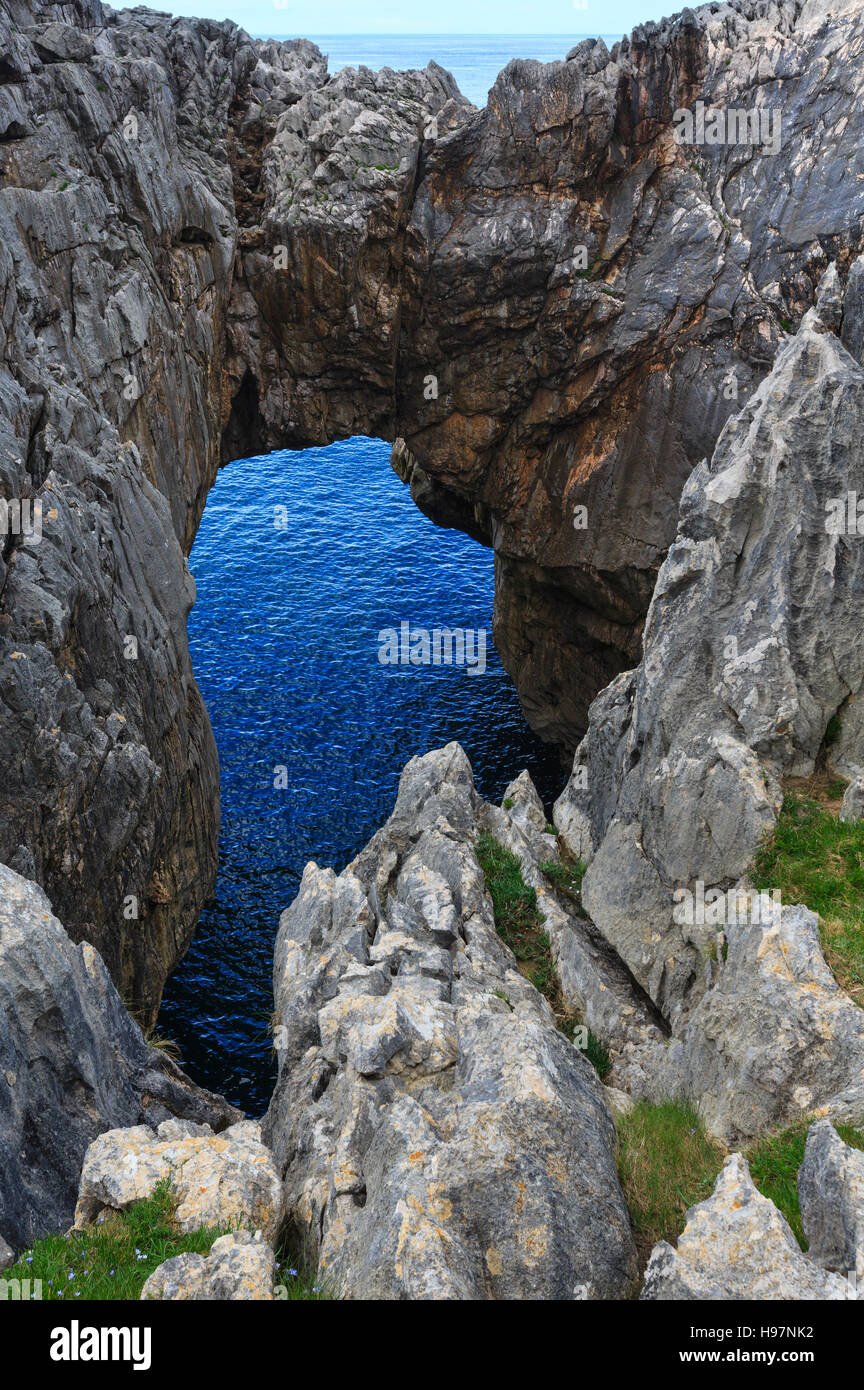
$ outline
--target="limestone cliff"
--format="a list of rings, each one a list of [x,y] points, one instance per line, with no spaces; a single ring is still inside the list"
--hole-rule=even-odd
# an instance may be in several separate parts
[[[347,71],[329,79],[322,55],[307,41],[253,43],[236,25],[106,8],[95,0],[53,4],[3,0],[0,12],[0,490],[6,500],[42,504],[43,538],[6,534],[0,570],[0,735],[5,775],[0,807],[0,860],[41,884],[72,935],[92,941],[146,1020],[156,1012],[165,975],[183,954],[215,871],[219,781],[214,743],[189,664],[184,622],[194,595],[184,560],[220,459],[279,445],[315,443],[362,431],[400,440],[399,467],[430,512],[482,536],[496,548],[496,636],[532,722],[548,737],[575,745],[596,690],[639,657],[640,632],[658,566],[674,533],[682,484],[761,377],[809,304],[829,257],[843,274],[859,248],[864,184],[857,171],[862,142],[861,9],[806,0],[735,0],[642,28],[612,50],[584,43],[560,64],[511,63],[478,113],[434,63],[422,73]],[[783,131],[778,146],[677,144],[671,117],[700,101],[773,112]]]

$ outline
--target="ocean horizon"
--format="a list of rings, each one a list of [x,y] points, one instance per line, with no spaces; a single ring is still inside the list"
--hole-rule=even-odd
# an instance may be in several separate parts
[[[530,58],[544,62],[561,61],[575,45],[587,38],[602,37],[609,46],[623,35],[574,33],[570,34],[333,34],[296,33],[292,34],[255,34],[257,38],[287,39],[301,37],[308,38],[327,54],[329,71],[333,74],[345,67],[364,65],[374,70],[389,67],[399,70],[425,67],[432,59],[451,72],[463,94],[475,105],[484,107],[490,89],[501,71],[515,58]]]

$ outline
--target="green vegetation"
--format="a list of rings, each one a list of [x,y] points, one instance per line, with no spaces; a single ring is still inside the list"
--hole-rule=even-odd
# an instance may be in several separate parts
[[[139,1300],[145,1280],[166,1260],[183,1253],[207,1254],[216,1238],[227,1233],[227,1229],[210,1228],[188,1233],[179,1232],[174,1217],[177,1204],[167,1181],[159,1184],[151,1198],[135,1203],[127,1212],[102,1214],[94,1225],[81,1232],[47,1236],[37,1241],[2,1277],[7,1280],[31,1280],[42,1280],[41,1301],[54,1300],[69,1303],[85,1298],[102,1301]],[[316,1281],[315,1263],[300,1249],[287,1247],[281,1253],[274,1283],[285,1291],[276,1295],[280,1301],[326,1301],[336,1297],[326,1280]]]
[[[559,861],[548,860],[540,863],[539,868],[557,890],[574,902],[580,915],[585,915],[581,898],[581,886],[587,867],[581,860]]]
[[[710,1196],[725,1156],[721,1146],[707,1135],[695,1111],[687,1105],[669,1102],[658,1105],[639,1103],[618,1121],[618,1172],[629,1209],[639,1254],[645,1262],[657,1241],[664,1240],[674,1244],[684,1227],[687,1209]]]
[[[864,822],[841,822],[817,800],[797,793],[787,793],[773,835],[759,850],[754,862],[753,880],[759,889],[780,889],[784,902],[803,903],[820,915],[822,943],[827,959],[841,985],[859,1005],[864,1003]],[[829,789],[836,792],[837,783],[831,783]]]
[[[174,1221],[175,1201],[172,1197],[168,1182],[158,1185],[152,1197],[133,1205],[128,1212],[102,1215],[91,1228],[67,1235],[49,1235],[37,1241],[3,1277],[7,1279],[42,1280],[42,1301],[50,1299],[74,1302],[79,1298],[102,1300],[137,1300],[147,1278],[163,1261],[185,1252],[208,1253],[212,1243],[225,1231],[217,1229],[203,1229],[189,1234],[178,1231]]]
[[[544,919],[538,907],[536,891],[525,883],[518,857],[487,832],[481,832],[475,844],[475,852],[486,879],[486,885],[492,899],[496,929],[520,962],[532,962],[538,955],[538,935],[545,935],[542,930]]]
[[[588,1061],[593,1065],[598,1074],[601,1081],[605,1080],[611,1070],[612,1064],[609,1054],[603,1043],[589,1030],[585,1029],[585,1047],[580,1047]],[[574,1014],[559,1023],[559,1029],[575,1043],[577,1030],[585,1028]]]
[[[798,1196],[797,1175],[803,1159],[810,1120],[804,1120],[784,1131],[763,1137],[752,1146],[747,1154],[754,1183],[763,1194],[771,1199],[787,1219],[802,1249],[807,1249],[807,1244],[802,1226]],[[864,1134],[849,1126],[839,1125],[835,1127],[843,1142],[857,1149],[864,1149]]]
[[[662,1239],[674,1245],[685,1224],[687,1209],[710,1196],[726,1155],[722,1146],[707,1134],[695,1110],[686,1105],[670,1102],[658,1105],[640,1103],[618,1121],[618,1172],[630,1212],[639,1253],[646,1262],[655,1243]],[[811,1119],[803,1119],[786,1130],[766,1135],[744,1150],[755,1186],[784,1214],[802,1248],[806,1249],[798,1198],[797,1175],[804,1157],[806,1138]],[[836,1125],[837,1132],[848,1145],[864,1151],[864,1134],[849,1126]]]
[[[492,899],[496,930],[515,956],[520,970],[550,1002],[558,1027],[572,1042],[580,1023],[576,1015],[565,1006],[548,936],[544,928],[545,919],[538,905],[536,891],[525,883],[518,858],[490,834],[482,832],[475,843],[475,852],[486,879],[486,885]],[[608,1073],[611,1063],[603,1044],[588,1031],[585,1054],[602,1078]]]
[[[707,955],[710,960],[717,961],[721,960],[725,962],[728,957],[728,942],[723,938],[721,947],[719,933],[711,941],[707,948]]]
[[[842,779],[834,779],[829,781],[826,787],[826,794],[829,799],[842,801],[843,795],[849,783]]]

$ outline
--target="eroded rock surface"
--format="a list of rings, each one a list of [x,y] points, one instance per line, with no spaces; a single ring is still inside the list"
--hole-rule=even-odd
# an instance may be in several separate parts
[[[718,962],[707,971],[711,984],[679,1034],[654,1061],[648,1088],[655,1099],[670,1094],[696,1101],[709,1130],[729,1141],[749,1140],[771,1128],[785,1126],[823,1109],[845,1122],[864,1123],[864,1012],[843,992],[826,963],[820,946],[818,917],[806,908],[799,905],[761,910],[758,922],[741,913],[742,921],[726,924]]]
[[[114,978],[149,1021],[157,1009],[165,975],[184,952],[215,873],[218,824],[218,763],[210,726],[191,672],[184,626],[195,592],[184,560],[214,474],[221,436],[220,375],[234,248],[234,212],[224,135],[231,87],[257,63],[249,40],[230,25],[178,23],[144,10],[116,13],[82,0],[66,5],[0,6],[4,75],[0,101],[0,493],[42,504],[42,540],[5,536],[0,564],[0,739],[4,760],[0,858],[42,885],[71,934],[97,945]]]
[[[260,1126],[250,1121],[234,1123],[217,1136],[209,1126],[174,1119],[160,1123],[155,1131],[147,1126],[109,1130],[91,1143],[84,1158],[74,1224],[80,1228],[92,1222],[105,1208],[124,1212],[133,1203],[152,1196],[158,1184],[169,1181],[176,1204],[175,1220],[181,1231],[223,1226],[260,1230],[267,1241],[275,1242],[281,1222],[281,1184],[270,1155],[261,1142]]]
[[[727,1159],[710,1198],[690,1209],[676,1249],[662,1241],[654,1248],[646,1272],[641,1298],[650,1301],[683,1300],[854,1300],[857,1294],[853,1282],[823,1270],[802,1252],[787,1221],[770,1200],[759,1193],[753,1182],[746,1160],[737,1152]]]
[[[74,944],[51,912],[47,899],[37,886],[0,865],[0,1213],[0,1231],[18,1249],[40,1236],[71,1225],[83,1160],[89,1144],[104,1130],[134,1125],[155,1126],[176,1116],[220,1130],[243,1115],[220,1098],[195,1086],[165,1054],[149,1047],[124,1007],[97,952],[88,943]]]
[[[830,256],[844,274],[859,248],[864,199],[859,5],[835,6],[830,18],[814,0],[737,0],[643,27],[608,53],[601,41],[582,44],[562,63],[513,62],[499,78],[485,110],[475,113],[443,70],[327,73],[323,55],[306,40],[255,42],[233,24],[103,8],[96,0],[30,6],[2,0],[0,30],[5,64],[0,107],[0,493],[42,506],[42,541],[10,535],[0,557],[0,736],[7,772],[0,812],[0,859],[41,884],[73,937],[91,940],[145,1019],[154,1017],[165,976],[183,954],[214,875],[218,825],[216,751],[189,665],[184,624],[194,595],[184,562],[220,458],[370,431],[407,442],[396,458],[422,506],[496,547],[496,638],[532,721],[546,736],[575,744],[593,692],[639,657],[639,636],[657,568],[674,533],[681,487],[806,311]],[[676,144],[673,113],[700,101],[774,112],[779,146]]]
[[[641,627],[659,565],[675,533],[680,494],[693,466],[712,451],[723,422],[740,408],[810,304],[820,275],[833,256],[844,270],[862,247],[862,11],[857,4],[781,3],[711,5],[639,29],[609,52],[602,41],[582,43],[563,63],[512,62],[497,80],[485,109],[430,146],[424,179],[418,189],[407,238],[409,301],[400,345],[396,428],[424,473],[462,499],[466,511],[484,516],[496,554],[495,641],[517,684],[528,718],[544,735],[572,745],[586,721],[591,692],[638,659]],[[676,144],[669,125],[676,110],[697,104],[775,115],[778,149],[742,144]],[[438,376],[438,397],[427,400],[423,382],[430,371]],[[587,526],[577,528],[579,506],[587,508]]]
[[[846,1273],[854,1272],[857,1281],[864,1279],[864,1153],[845,1144],[829,1121],[824,1119],[810,1128],[803,1162],[798,1174],[798,1186],[802,1220],[810,1257],[826,1269]]]
[[[812,772],[833,719],[841,730],[829,753],[835,767],[856,770],[864,759],[860,696],[864,673],[857,618],[864,579],[864,556],[858,536],[834,524],[837,501],[864,489],[864,372],[840,340],[854,335],[857,318],[833,266],[824,276],[819,300],[741,413],[725,427],[711,462],[695,469],[683,494],[678,533],[660,573],[646,626],[642,663],[616,679],[593,704],[590,728],[577,753],[572,780],[556,807],[556,822],[572,851],[589,861],[581,895],[594,922],[662,1013],[676,1038],[658,1074],[658,1082],[698,1101],[716,1132],[733,1138],[828,1103],[841,1091],[860,1095],[864,1078],[864,1014],[839,990],[821,954],[816,920],[806,909],[768,904],[741,920],[721,898],[741,885],[761,840],[776,824],[783,776]],[[697,911],[700,895],[715,911]]]
[[[392,817],[341,875],[308,865],[297,898],[281,919],[274,973],[279,1078],[263,1132],[284,1172],[286,1213],[298,1233],[318,1249],[320,1274],[345,1296],[391,1298],[601,1298],[624,1294],[634,1275],[634,1247],[613,1159],[614,1125],[595,1071],[556,1026],[549,1004],[522,975],[495,931],[491,902],[472,846],[490,811],[474,792],[470,766],[458,744],[408,763]]]
[[[512,62],[497,79],[484,110],[472,114],[440,69],[431,85],[409,76],[345,72],[283,113],[262,157],[262,173],[241,239],[241,266],[231,307],[232,447],[318,442],[359,429],[399,438],[393,463],[429,515],[484,537],[496,550],[495,637],[531,721],[546,736],[574,746],[594,691],[638,658],[641,629],[659,564],[674,535],[682,487],[809,306],[830,254],[846,269],[860,248],[864,195],[856,177],[864,118],[851,92],[860,90],[861,8],[849,3],[828,17],[813,3],[743,1],[645,25],[609,52],[602,40],[580,44],[563,63]],[[754,114],[776,133],[767,143],[676,143],[673,116],[700,103]]]
[[[261,1238],[244,1231],[223,1236],[214,1242],[207,1256],[194,1253],[181,1254],[164,1262],[147,1278],[141,1293],[141,1300],[202,1301],[273,1301],[276,1259],[271,1248]]]

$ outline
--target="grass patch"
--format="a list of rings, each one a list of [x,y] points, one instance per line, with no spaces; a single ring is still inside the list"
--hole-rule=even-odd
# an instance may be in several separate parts
[[[208,1253],[212,1244],[226,1230],[210,1228],[188,1233],[178,1231],[174,1219],[176,1203],[167,1181],[159,1184],[152,1197],[134,1204],[127,1212],[105,1214],[86,1230],[65,1235],[49,1235],[37,1241],[3,1277],[9,1279],[42,1280],[42,1299],[76,1303],[79,1298],[106,1301],[139,1299],[145,1281],[163,1261],[185,1252]]]
[[[586,916],[582,903],[581,894],[582,883],[587,867],[580,859],[567,862],[560,862],[552,860],[547,860],[540,863],[539,868],[557,890],[567,897],[575,904],[579,915]]]
[[[134,1204],[126,1213],[106,1213],[83,1232],[47,1236],[37,1241],[2,1278],[24,1280],[42,1280],[42,1299],[76,1303],[79,1299],[105,1301],[139,1300],[146,1279],[166,1260],[183,1253],[208,1254],[214,1241],[228,1232],[228,1228],[204,1228],[187,1234],[178,1230],[175,1221],[176,1200],[167,1180],[158,1185],[152,1197]],[[299,1247],[286,1246],[280,1252],[274,1283],[285,1290],[275,1296],[281,1301],[328,1301],[338,1297],[328,1279],[317,1277],[315,1262]]]
[[[595,1068],[602,1082],[611,1070],[612,1063],[608,1052],[601,1040],[588,1029],[587,1045],[585,1049],[585,1056]]]
[[[780,889],[784,902],[805,904],[822,917],[821,936],[825,956],[842,988],[860,1005],[864,1002],[864,822],[841,822],[818,800],[796,792],[787,792],[773,835],[758,851],[753,865],[753,879],[757,889]]]
[[[559,1028],[575,1045],[577,1030],[584,1030],[585,1039],[583,1047],[581,1037],[579,1048],[598,1073],[601,1081],[605,1080],[611,1070],[612,1064],[608,1051],[600,1039],[579,1022],[578,1015],[572,1014],[558,1024]]]
[[[803,1162],[808,1129],[813,1120],[806,1119],[784,1131],[765,1136],[754,1143],[746,1153],[754,1183],[762,1194],[771,1199],[787,1219],[802,1249],[808,1249],[801,1220],[797,1183],[798,1170]],[[835,1124],[835,1129],[845,1144],[864,1151],[864,1134],[850,1126]]]
[[[687,1209],[710,1197],[725,1157],[724,1146],[707,1134],[694,1108],[669,1101],[659,1105],[641,1103],[619,1119],[617,1161],[619,1176],[629,1210],[643,1268],[656,1242],[662,1239],[674,1245],[685,1225]],[[744,1150],[755,1185],[784,1215],[803,1250],[807,1248],[800,1213],[797,1178],[803,1160],[811,1116],[784,1130],[761,1137]],[[864,1151],[864,1132],[837,1123],[836,1130],[846,1145]]]
[[[492,899],[495,925],[499,935],[515,956],[520,972],[533,983],[551,1005],[558,1028],[573,1042],[580,1023],[577,1015],[566,1007],[552,954],[550,938],[544,928],[545,918],[539,908],[535,889],[525,883],[518,857],[487,832],[482,832],[475,843],[475,854],[485,875],[486,885]],[[603,1044],[589,1031],[584,1052],[603,1080],[612,1064]]]
[[[520,963],[532,962],[544,953],[537,938],[546,935],[543,930],[544,918],[538,907],[536,891],[525,883],[518,857],[487,832],[481,832],[475,844],[475,854],[485,875],[486,885],[492,899],[496,930],[513,952]],[[548,936],[545,944],[548,951]]]
[[[710,1196],[725,1155],[719,1143],[707,1135],[694,1109],[686,1105],[669,1102],[659,1105],[640,1103],[619,1119],[617,1160],[619,1176],[630,1213],[642,1268],[658,1240],[664,1240],[674,1245],[684,1226],[687,1209]]]

